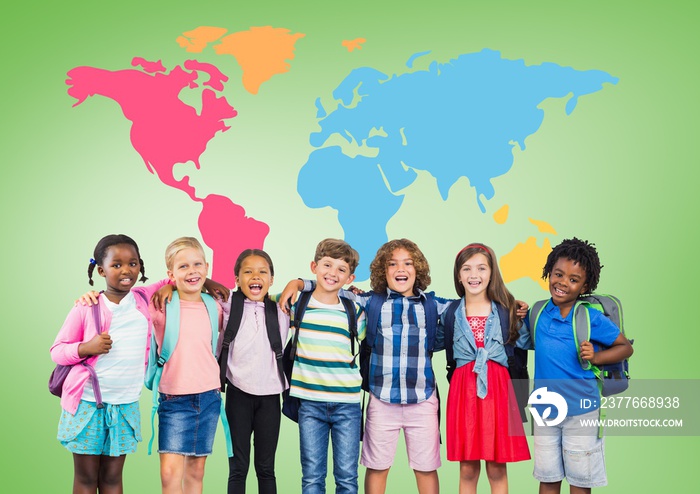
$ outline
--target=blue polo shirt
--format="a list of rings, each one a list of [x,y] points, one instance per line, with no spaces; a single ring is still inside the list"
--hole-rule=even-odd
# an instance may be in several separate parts
[[[581,366],[578,357],[580,350],[576,347],[572,322],[574,314],[573,308],[566,318],[562,318],[559,308],[550,299],[540,315],[535,333],[534,347],[535,351],[535,380],[534,389],[546,386],[549,391],[554,391],[562,395],[567,402],[569,416],[578,415],[598,408],[600,397],[596,378],[592,370],[584,370]],[[586,307],[589,311],[591,324],[590,339],[592,343],[610,347],[619,335],[621,331],[598,310]],[[581,399],[587,399],[596,405],[588,408],[581,409]],[[527,336],[521,331],[521,339],[529,340],[529,316],[525,321],[528,331]],[[526,348],[531,345],[519,343],[519,345]]]

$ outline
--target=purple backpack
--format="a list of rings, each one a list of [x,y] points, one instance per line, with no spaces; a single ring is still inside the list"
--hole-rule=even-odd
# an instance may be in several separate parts
[[[50,376],[48,383],[49,390],[54,396],[62,397],[63,387],[64,383],[70,371],[74,365],[82,365],[89,371],[96,402],[97,408],[103,408],[102,399],[97,375],[93,367],[87,363],[87,357],[76,364],[70,365],[63,365],[57,364]],[[92,306],[92,312],[98,335],[102,333],[102,327],[99,303]]]

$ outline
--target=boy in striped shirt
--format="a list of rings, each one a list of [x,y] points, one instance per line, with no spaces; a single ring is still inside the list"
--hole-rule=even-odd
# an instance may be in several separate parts
[[[359,367],[351,350],[351,337],[347,315],[339,297],[340,289],[354,280],[354,272],[360,257],[350,245],[340,239],[325,239],[318,244],[310,269],[316,276],[315,288],[298,328],[297,356],[293,368],[289,395],[300,398],[299,425],[303,493],[325,492],[329,435],[332,443],[333,469],[337,493],[358,493],[358,467],[361,420],[361,379]],[[356,313],[358,342],[364,338],[366,330],[365,312],[354,303]]]

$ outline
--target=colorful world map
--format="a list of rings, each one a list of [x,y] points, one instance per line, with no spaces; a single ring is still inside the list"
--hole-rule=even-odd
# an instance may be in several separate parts
[[[334,88],[332,105],[315,100],[316,118],[320,130],[309,135],[312,151],[298,173],[297,191],[307,208],[334,208],[346,240],[358,250],[362,259],[371,259],[380,245],[387,241],[386,223],[401,209],[405,193],[421,170],[434,177],[441,197],[445,201],[452,186],[465,177],[476,193],[476,204],[468,205],[486,213],[485,203],[496,194],[491,179],[508,173],[514,163],[513,149],[525,150],[525,139],[539,130],[545,116],[541,104],[549,98],[565,98],[567,116],[576,109],[581,96],[594,93],[619,79],[598,69],[581,71],[551,63],[527,65],[524,60],[507,60],[497,51],[485,49],[479,52],[461,54],[445,63],[431,60],[426,69],[413,69],[417,59],[430,57],[427,51],[409,56],[404,73],[390,75],[371,67],[357,67]],[[263,248],[271,226],[263,219],[251,218],[235,197],[211,194],[201,197],[186,175],[178,179],[173,171],[176,164],[193,163],[197,173],[206,173],[199,161],[211,139],[231,129],[228,123],[238,112],[222,93],[229,80],[225,73],[232,56],[241,69],[243,89],[256,96],[263,83],[292,69],[297,41],[306,35],[266,25],[228,34],[225,28],[202,26],[177,36],[176,42],[190,54],[212,49],[223,58],[219,65],[189,59],[169,69],[160,62],[134,57],[129,68],[113,71],[95,67],[79,66],[68,71],[68,94],[77,100],[75,107],[94,94],[114,100],[131,123],[130,140],[150,173],[155,174],[164,185],[184,192],[189,200],[202,206],[197,224],[203,240],[213,251],[212,278],[234,287],[233,265],[239,253],[246,248]],[[500,258],[505,282],[527,277],[541,284],[539,269],[551,247],[547,237],[540,247],[532,236]],[[326,185],[340,179],[363,198],[360,206]],[[201,89],[200,111],[180,99],[182,91]],[[366,40],[357,38],[343,41],[338,48],[349,51],[361,49]],[[541,233],[557,233],[545,220],[530,219]],[[494,222],[503,223],[509,218],[507,206],[494,213]],[[368,262],[358,266],[357,280],[368,279]],[[430,221],[430,211],[416,221]]]

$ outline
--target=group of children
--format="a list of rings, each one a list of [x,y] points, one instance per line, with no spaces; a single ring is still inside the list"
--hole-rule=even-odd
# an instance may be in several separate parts
[[[97,331],[87,306],[75,304],[50,350],[55,363],[74,366],[64,386],[58,439],[74,456],[74,492],[122,492],[121,481],[125,455],[134,452],[141,435],[138,402],[151,344],[161,346],[173,312],[173,289],[178,295],[179,344],[163,367],[159,388],[158,437],[163,492],[201,492],[206,458],[211,454],[217,420],[224,408],[234,452],[229,459],[228,493],[244,493],[254,435],[254,464],[260,493],[276,493],[274,465],[281,418],[280,393],[285,390],[300,402],[298,417],[303,493],[325,493],[328,446],[330,438],[336,493],[358,493],[358,462],[365,466],[364,493],[384,493],[401,429],[404,434],[408,458],[420,493],[439,493],[440,439],[440,401],[431,354],[443,349],[447,308],[454,304],[452,351],[456,362],[447,397],[446,425],[447,459],[460,462],[459,493],[475,492],[483,460],[492,493],[508,492],[506,463],[531,459],[508,369],[505,345],[535,348],[535,381],[547,379],[596,381],[593,372],[581,369],[578,353],[595,365],[619,361],[632,354],[631,344],[607,318],[592,315],[591,337],[577,349],[571,341],[571,310],[578,297],[596,289],[601,267],[594,245],[576,238],[564,241],[550,252],[542,276],[549,281],[551,298],[540,317],[533,342],[528,325],[527,305],[514,299],[504,284],[493,249],[481,243],[469,244],[457,254],[454,265],[454,284],[459,300],[449,300],[425,291],[431,282],[428,261],[415,243],[404,238],[384,243],[371,263],[371,292],[342,289],[353,282],[360,256],[343,240],[325,239],[318,244],[311,267],[315,280],[292,280],[277,297],[268,293],[274,279],[273,261],[265,251],[252,249],[242,252],[235,264],[236,292],[207,279],[208,267],[202,247],[194,237],[179,238],[166,248],[167,279],[145,287],[134,287],[139,273],[145,282],[144,268],[136,243],[125,235],[109,235],[99,242],[88,270],[91,285],[93,269],[106,279],[106,290],[92,300],[100,304],[103,332]],[[589,492],[591,487],[606,485],[602,438],[576,430],[573,416],[584,411],[571,408],[568,419],[543,433],[535,428],[534,477],[540,481],[540,492],[558,492],[565,477],[572,492]],[[282,370],[282,345],[295,337],[296,353],[289,381]],[[97,407],[85,364],[95,367],[105,407]],[[312,292],[297,327],[289,329],[300,301],[291,304],[299,291]],[[219,299],[214,311],[204,300],[203,287]],[[365,412],[361,389],[368,391],[369,401]],[[591,342],[610,348],[595,352]],[[500,327],[509,328],[505,339]]]

